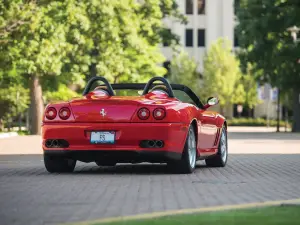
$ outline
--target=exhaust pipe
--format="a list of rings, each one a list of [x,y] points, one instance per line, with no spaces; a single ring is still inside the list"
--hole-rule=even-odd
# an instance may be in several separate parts
[[[159,140],[156,142],[156,146],[160,148],[163,147],[164,144],[163,141]]]
[[[148,140],[148,146],[150,147],[154,147],[155,145],[155,141],[150,140],[149,142]]]
[[[58,143],[59,145],[58,140],[53,140],[52,145],[54,147],[58,147]]]
[[[52,143],[53,141],[49,139],[47,141],[46,139],[45,146],[49,148],[52,147]]]

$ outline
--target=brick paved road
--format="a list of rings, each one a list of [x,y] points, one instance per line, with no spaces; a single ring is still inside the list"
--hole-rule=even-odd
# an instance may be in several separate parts
[[[227,167],[223,168],[206,168],[202,162],[198,162],[198,168],[193,175],[178,175],[168,174],[165,165],[121,165],[114,168],[99,168],[93,163],[88,164],[78,163],[75,173],[67,175],[63,174],[48,174],[44,168],[41,155],[34,154],[28,155],[34,151],[39,151],[38,146],[39,137],[16,137],[12,139],[0,140],[0,224],[55,224],[64,222],[79,221],[107,217],[176,209],[256,202],[271,200],[282,200],[300,197],[300,135],[260,133],[262,134],[236,133],[230,133],[230,139],[231,153]],[[19,156],[17,150],[21,146],[26,155]],[[7,153],[8,149],[12,150],[11,155]]]

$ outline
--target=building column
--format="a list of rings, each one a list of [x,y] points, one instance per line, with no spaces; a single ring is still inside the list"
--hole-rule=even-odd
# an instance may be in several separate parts
[[[197,59],[198,61],[198,42],[197,44],[198,36],[198,16],[197,18],[198,14],[198,0],[193,0],[193,55],[196,61]]]
[[[222,35],[223,37],[228,39],[232,42],[232,46],[234,46],[234,0],[227,0],[225,1],[220,1],[220,4],[222,8]]]
[[[222,36],[222,2],[224,1],[216,0],[206,0],[206,43],[207,51],[211,45],[218,37]]]
[[[180,44],[181,46],[185,46],[185,25],[183,24],[181,24],[177,22],[172,22],[172,29],[175,34],[179,35],[180,39],[179,45]],[[183,0],[177,0],[178,8],[181,13],[185,14],[185,1]]]

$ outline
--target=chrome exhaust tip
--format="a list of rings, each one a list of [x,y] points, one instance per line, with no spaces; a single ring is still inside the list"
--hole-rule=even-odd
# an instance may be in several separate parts
[[[154,147],[155,145],[155,141],[151,140],[149,141],[148,142],[148,146],[150,147]]]
[[[59,143],[58,140],[53,140],[52,145],[54,147],[58,147]]]
[[[156,142],[156,146],[160,148],[163,147],[164,144],[163,141],[159,140]]]
[[[45,146],[49,148],[53,146],[52,145],[53,141],[49,139],[47,141],[46,139]]]

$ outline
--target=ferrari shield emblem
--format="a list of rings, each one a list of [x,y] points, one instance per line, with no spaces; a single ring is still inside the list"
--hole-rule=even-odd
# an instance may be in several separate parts
[[[101,109],[100,113],[103,117],[107,114],[104,109]]]

